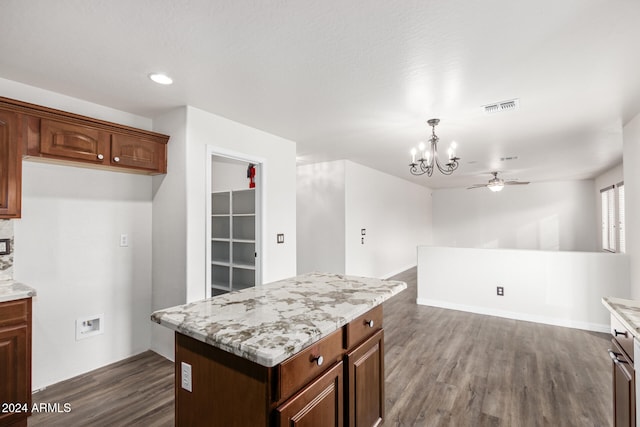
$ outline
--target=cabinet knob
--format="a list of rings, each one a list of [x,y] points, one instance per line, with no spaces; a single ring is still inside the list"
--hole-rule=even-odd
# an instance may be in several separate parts
[[[373,328],[374,324],[374,321],[372,320],[365,320],[365,324],[371,328]]]
[[[322,366],[322,365],[324,361],[322,354],[317,356],[312,356],[312,362],[316,361],[317,366]]]
[[[102,160],[104,159],[104,155],[102,154],[98,154],[97,157],[98,160]]]
[[[120,158],[116,156],[116,157],[113,158],[113,161],[117,163],[120,162]]]

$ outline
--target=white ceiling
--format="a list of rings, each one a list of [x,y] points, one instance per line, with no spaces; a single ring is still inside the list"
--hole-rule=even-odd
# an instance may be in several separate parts
[[[504,171],[504,178],[537,181],[592,177],[622,160],[622,125],[640,111],[640,2],[636,0],[488,0],[481,2],[465,0],[245,0],[223,1],[199,0],[3,0],[0,12],[0,76],[147,117],[185,103],[297,142],[299,161],[304,163],[345,158],[433,188],[457,187],[487,181],[491,170]],[[436,131],[443,146],[455,139],[462,166],[453,176],[411,177],[408,172],[409,150],[429,133],[425,120],[434,117],[442,119]],[[480,107],[485,104],[519,97],[520,111],[485,116]],[[167,72],[176,82],[167,88],[151,82],[146,76],[153,71]],[[515,156],[519,159],[501,163],[500,157]]]

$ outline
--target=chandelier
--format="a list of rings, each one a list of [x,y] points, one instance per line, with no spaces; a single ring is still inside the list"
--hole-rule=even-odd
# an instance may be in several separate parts
[[[448,151],[448,161],[444,165],[440,163],[437,150],[438,137],[435,133],[435,126],[439,124],[440,119],[431,119],[427,121],[428,125],[432,127],[432,134],[428,142],[428,147],[421,141],[417,151],[415,147],[411,151],[412,160],[409,166],[411,174],[416,175],[426,174],[430,177],[433,173],[435,167],[444,175],[451,175],[458,167],[460,158],[455,156],[456,143],[453,141]],[[416,160],[416,156],[419,152],[420,159]]]

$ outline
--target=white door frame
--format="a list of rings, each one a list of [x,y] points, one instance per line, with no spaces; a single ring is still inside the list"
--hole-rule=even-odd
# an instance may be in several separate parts
[[[261,157],[248,154],[211,145],[206,145],[205,186],[206,190],[205,217],[205,270],[205,275],[206,279],[205,288],[205,298],[211,298],[211,203],[212,181],[212,156],[223,157],[248,163],[253,163],[256,167],[256,174],[255,178],[256,186],[256,240],[255,244],[256,248],[256,286],[262,285],[262,268],[264,232],[265,214],[265,204],[264,189],[266,185],[266,159]]]

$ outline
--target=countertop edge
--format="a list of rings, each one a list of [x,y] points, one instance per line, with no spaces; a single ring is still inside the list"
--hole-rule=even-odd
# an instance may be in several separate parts
[[[7,281],[4,283],[0,282],[0,302],[8,302],[22,299],[35,297],[37,295],[37,291],[33,288],[20,282],[11,281]]]

